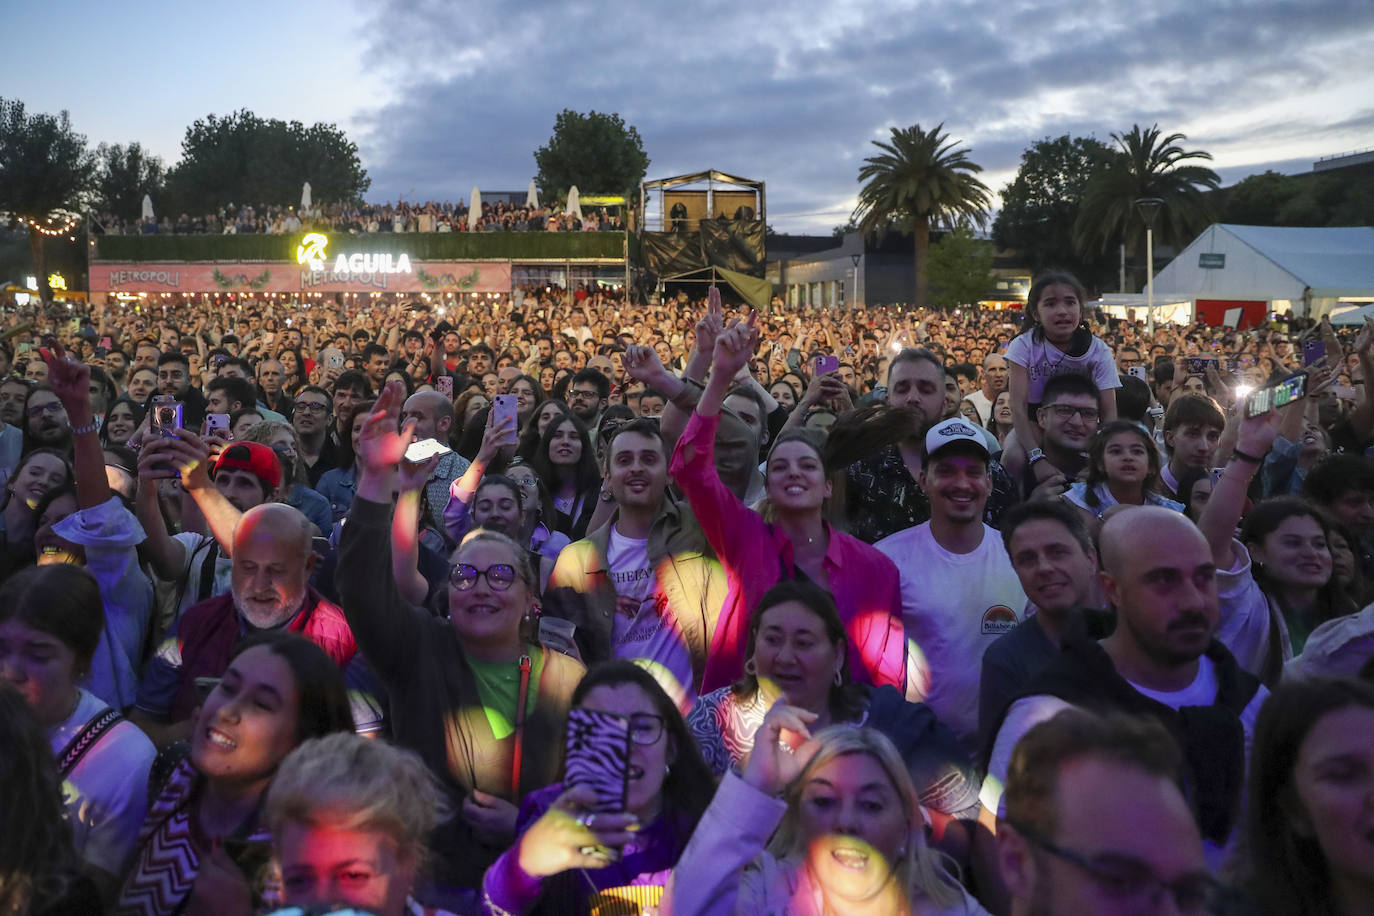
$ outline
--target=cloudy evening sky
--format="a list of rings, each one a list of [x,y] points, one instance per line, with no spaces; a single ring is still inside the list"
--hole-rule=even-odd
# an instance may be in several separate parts
[[[50,0],[9,5],[0,92],[40,111],[67,110],[92,143],[140,141],[172,164],[187,124],[198,117],[246,107],[265,117],[337,122],[356,140],[373,183],[369,200],[466,198],[473,185],[496,190],[523,189],[535,171],[531,152],[547,140],[558,110],[618,111],[643,137],[652,179],[711,167],[768,182],[769,222],[780,231],[829,231],[852,208],[858,165],[893,125],[942,123],[969,148],[994,190],[1009,181],[1024,147],[1042,137],[1066,133],[1108,136],[1138,122],[1188,134],[1190,147],[1209,150],[1227,183],[1264,168],[1305,172],[1316,158],[1374,146],[1374,4],[1366,0],[1190,0],[1038,2],[1019,0],[758,0],[748,3],[426,0],[240,2],[229,4]]]

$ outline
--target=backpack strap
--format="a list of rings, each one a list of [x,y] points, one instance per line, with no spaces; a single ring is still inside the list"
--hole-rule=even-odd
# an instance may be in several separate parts
[[[208,539],[208,549],[202,563],[196,597],[196,604],[210,597],[213,589],[217,561],[219,554],[219,543],[213,536]]]
[[[109,729],[123,720],[122,715],[114,709],[105,708],[86,723],[78,734],[74,736],[57,757],[60,775],[65,779],[70,774],[89,751]]]

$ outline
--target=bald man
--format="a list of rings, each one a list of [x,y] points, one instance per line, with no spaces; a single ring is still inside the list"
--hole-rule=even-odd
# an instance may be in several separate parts
[[[983,804],[1001,814],[1002,792],[1014,747],[1030,728],[1071,707],[1154,717],[1167,727],[1182,746],[1210,866],[1220,866],[1227,841],[1237,823],[1248,749],[1258,711],[1268,694],[1256,678],[1241,669],[1229,651],[1214,637],[1219,621],[1216,570],[1206,539],[1185,515],[1160,507],[1138,507],[1115,514],[1103,527],[1099,545],[1102,588],[1118,612],[1115,632],[1099,642],[1083,639],[1067,641],[1058,659],[1035,678],[1007,711],[995,733],[984,785]]]
[[[197,680],[210,687],[227,669],[235,644],[245,636],[262,629],[284,629],[301,634],[317,644],[344,670],[361,664],[361,658],[341,608],[320,596],[308,583],[316,558],[311,548],[312,525],[298,510],[281,503],[266,503],[244,512],[234,531],[231,589],[188,608],[160,645],[145,674],[130,718],[160,746],[189,737],[192,713],[201,703]],[[361,730],[380,728],[379,717],[363,713],[371,706],[366,701],[354,711]],[[345,676],[354,686],[367,683],[366,675],[349,672]]]
[[[1008,369],[1006,360],[999,354],[990,354],[983,359],[982,368],[981,388],[963,398],[974,405],[982,424],[986,426],[991,415],[992,408],[998,394],[1007,389],[1008,383]]]
[[[412,394],[404,403],[401,415],[402,425],[413,420],[412,441],[433,439],[445,447],[449,445],[451,427],[454,419],[452,402],[445,394],[431,389]],[[452,451],[441,456],[426,483],[425,488],[431,521],[437,531],[443,531],[443,511],[449,502],[451,486],[470,467],[470,461]]]

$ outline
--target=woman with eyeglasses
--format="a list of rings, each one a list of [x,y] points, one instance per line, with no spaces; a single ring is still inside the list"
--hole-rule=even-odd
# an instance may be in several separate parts
[[[557,748],[572,691],[585,671],[579,662],[524,639],[521,628],[534,613],[537,582],[527,563],[525,550],[504,535],[481,531],[465,539],[454,553],[448,593],[448,619],[437,618],[403,600],[392,572],[391,518],[399,464],[410,441],[410,424],[398,431],[402,389],[393,383],[386,388],[359,433],[357,497],[342,532],[337,582],[349,624],[372,669],[388,689],[396,742],[417,751],[439,778],[461,816],[438,828],[433,839],[437,884],[424,902],[456,909],[470,903],[459,889],[477,887],[484,870],[514,838],[518,802],[528,793],[551,783],[557,776]]]
[[[583,678],[572,697],[573,706],[628,718],[631,741],[624,811],[593,814],[589,808],[597,794],[586,785],[568,788],[561,782],[533,793],[523,802],[518,823],[519,839],[488,870],[483,880],[483,900],[488,912],[559,914],[582,914],[614,901],[635,904],[636,912],[659,905],[662,889],[716,788],[714,779],[692,740],[678,710],[651,674],[632,662],[619,660],[598,665]]]

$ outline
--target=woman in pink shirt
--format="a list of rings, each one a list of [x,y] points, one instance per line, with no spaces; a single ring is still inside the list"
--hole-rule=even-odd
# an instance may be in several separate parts
[[[766,492],[776,520],[772,524],[746,506],[721,482],[714,462],[714,442],[722,403],[734,378],[756,350],[759,335],[753,313],[746,322],[735,322],[716,337],[709,381],[675,449],[671,471],[728,575],[729,590],[713,635],[702,688],[703,693],[730,684],[743,674],[748,620],[753,607],[769,588],[784,579],[798,578],[813,581],[833,594],[847,633],[850,668],[854,681],[905,689],[906,651],[900,612],[899,577],[895,566],[874,548],[831,527],[825,518],[825,503],[831,494],[818,431],[806,429],[787,430],[773,445],[766,467]]]

